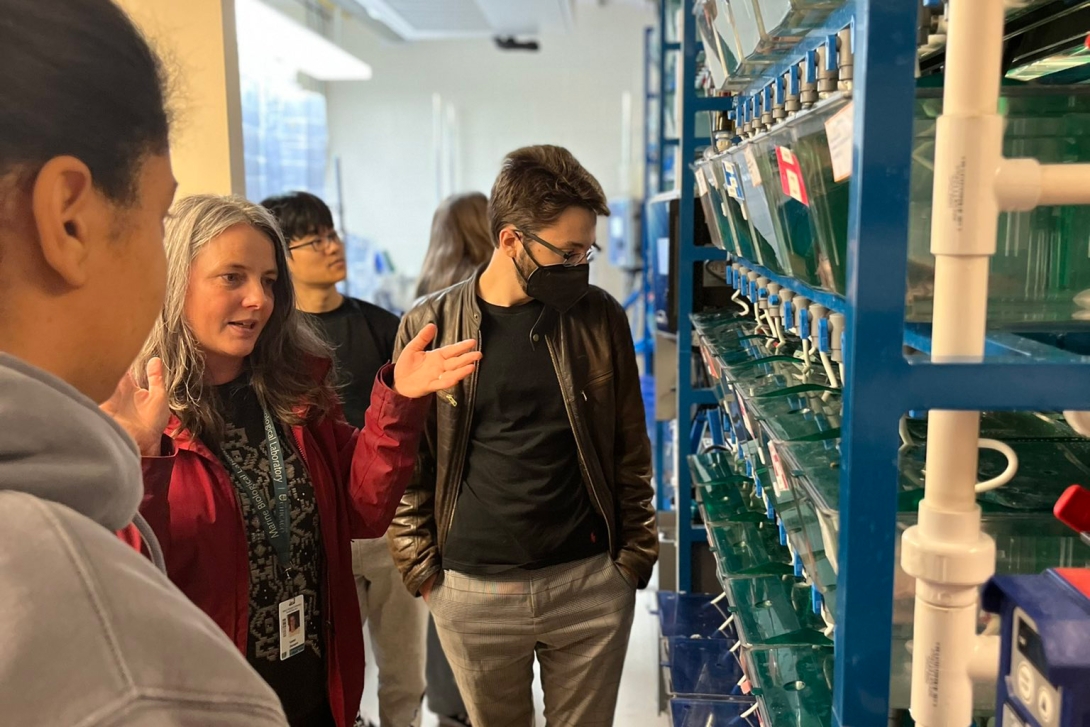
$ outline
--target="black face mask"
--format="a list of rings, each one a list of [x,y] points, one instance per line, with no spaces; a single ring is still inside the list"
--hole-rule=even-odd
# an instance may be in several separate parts
[[[523,288],[528,296],[561,313],[566,313],[587,294],[589,287],[589,265],[583,264],[569,267],[562,264],[543,266],[538,263],[524,246],[528,257],[535,267],[528,276],[523,272],[517,260],[512,260],[523,283]]]

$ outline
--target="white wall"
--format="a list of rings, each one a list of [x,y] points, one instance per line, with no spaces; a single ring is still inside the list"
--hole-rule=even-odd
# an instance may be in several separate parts
[[[177,106],[178,116],[171,133],[171,151],[174,174],[179,183],[176,199],[198,193],[241,194],[245,193],[245,173],[243,157],[242,121],[234,9],[234,0],[189,0],[185,3],[170,3],[157,0],[120,0],[120,5],[150,39],[175,73],[172,103]]]
[[[373,66],[374,79],[362,83],[328,83],[331,156],[341,157],[348,228],[388,249],[400,271],[416,274],[426,249],[432,214],[438,203],[436,161],[433,143],[433,95],[437,93],[457,110],[459,191],[477,190],[488,193],[504,154],[527,144],[550,143],[565,146],[598,178],[610,198],[626,193],[639,195],[642,176],[643,29],[654,22],[652,5],[579,3],[573,32],[542,35],[539,53],[499,51],[491,40],[434,41],[408,44],[390,44],[356,22],[345,22],[340,43]],[[621,183],[622,93],[632,94],[632,137],[629,184]],[[600,283],[615,291],[619,287],[606,270],[599,271]]]

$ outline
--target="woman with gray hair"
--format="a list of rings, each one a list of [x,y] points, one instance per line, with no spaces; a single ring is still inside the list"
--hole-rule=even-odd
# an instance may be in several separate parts
[[[166,228],[168,278],[166,304],[135,368],[105,407],[136,441],[143,455],[145,495],[141,511],[159,538],[169,577],[232,638],[251,664],[276,691],[293,726],[348,726],[353,722],[363,689],[363,645],[351,563],[350,540],[383,536],[410,477],[430,395],[468,376],[478,359],[473,340],[428,352],[436,330],[425,330],[395,363],[379,372],[363,431],[345,424],[333,384],[330,351],[295,308],[283,237],[269,212],[240,198],[205,195],[187,198],[175,206]],[[123,536],[138,546],[140,536],[130,529]]]

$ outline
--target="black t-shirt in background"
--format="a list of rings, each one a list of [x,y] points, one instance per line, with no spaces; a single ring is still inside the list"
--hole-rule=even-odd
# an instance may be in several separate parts
[[[382,308],[354,298],[345,297],[342,305],[330,312],[309,315],[316,321],[328,341],[334,346],[338,372],[339,393],[343,401],[343,408],[346,420],[358,429],[363,427],[365,413],[369,405],[373,384],[380,369],[391,360],[399,324],[398,317]]]
[[[481,302],[483,348],[464,476],[450,533],[444,546],[443,567],[468,574],[493,574],[516,568],[534,569],[577,560],[607,551],[606,530],[582,478],[576,445],[559,381],[543,334],[537,342],[532,341],[533,329],[544,307],[537,301],[509,309]]]

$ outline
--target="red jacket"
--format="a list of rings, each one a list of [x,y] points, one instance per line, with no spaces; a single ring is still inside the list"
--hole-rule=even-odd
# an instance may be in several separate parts
[[[308,425],[292,427],[292,435],[312,478],[321,524],[325,563],[326,656],[330,705],[339,727],[349,727],[354,723],[364,686],[364,645],[350,549],[351,540],[384,537],[413,471],[416,452],[430,397],[410,401],[391,390],[392,366],[385,367],[374,387],[363,430],[357,430],[335,415]],[[230,636],[242,653],[246,654],[249,624],[249,585],[248,542],[236,492],[226,468],[200,440],[179,429],[179,421],[173,417],[166,432],[173,444],[163,457],[143,458],[145,496],[140,510],[159,538],[171,580]],[[138,549],[142,542],[132,526],[120,536]]]

